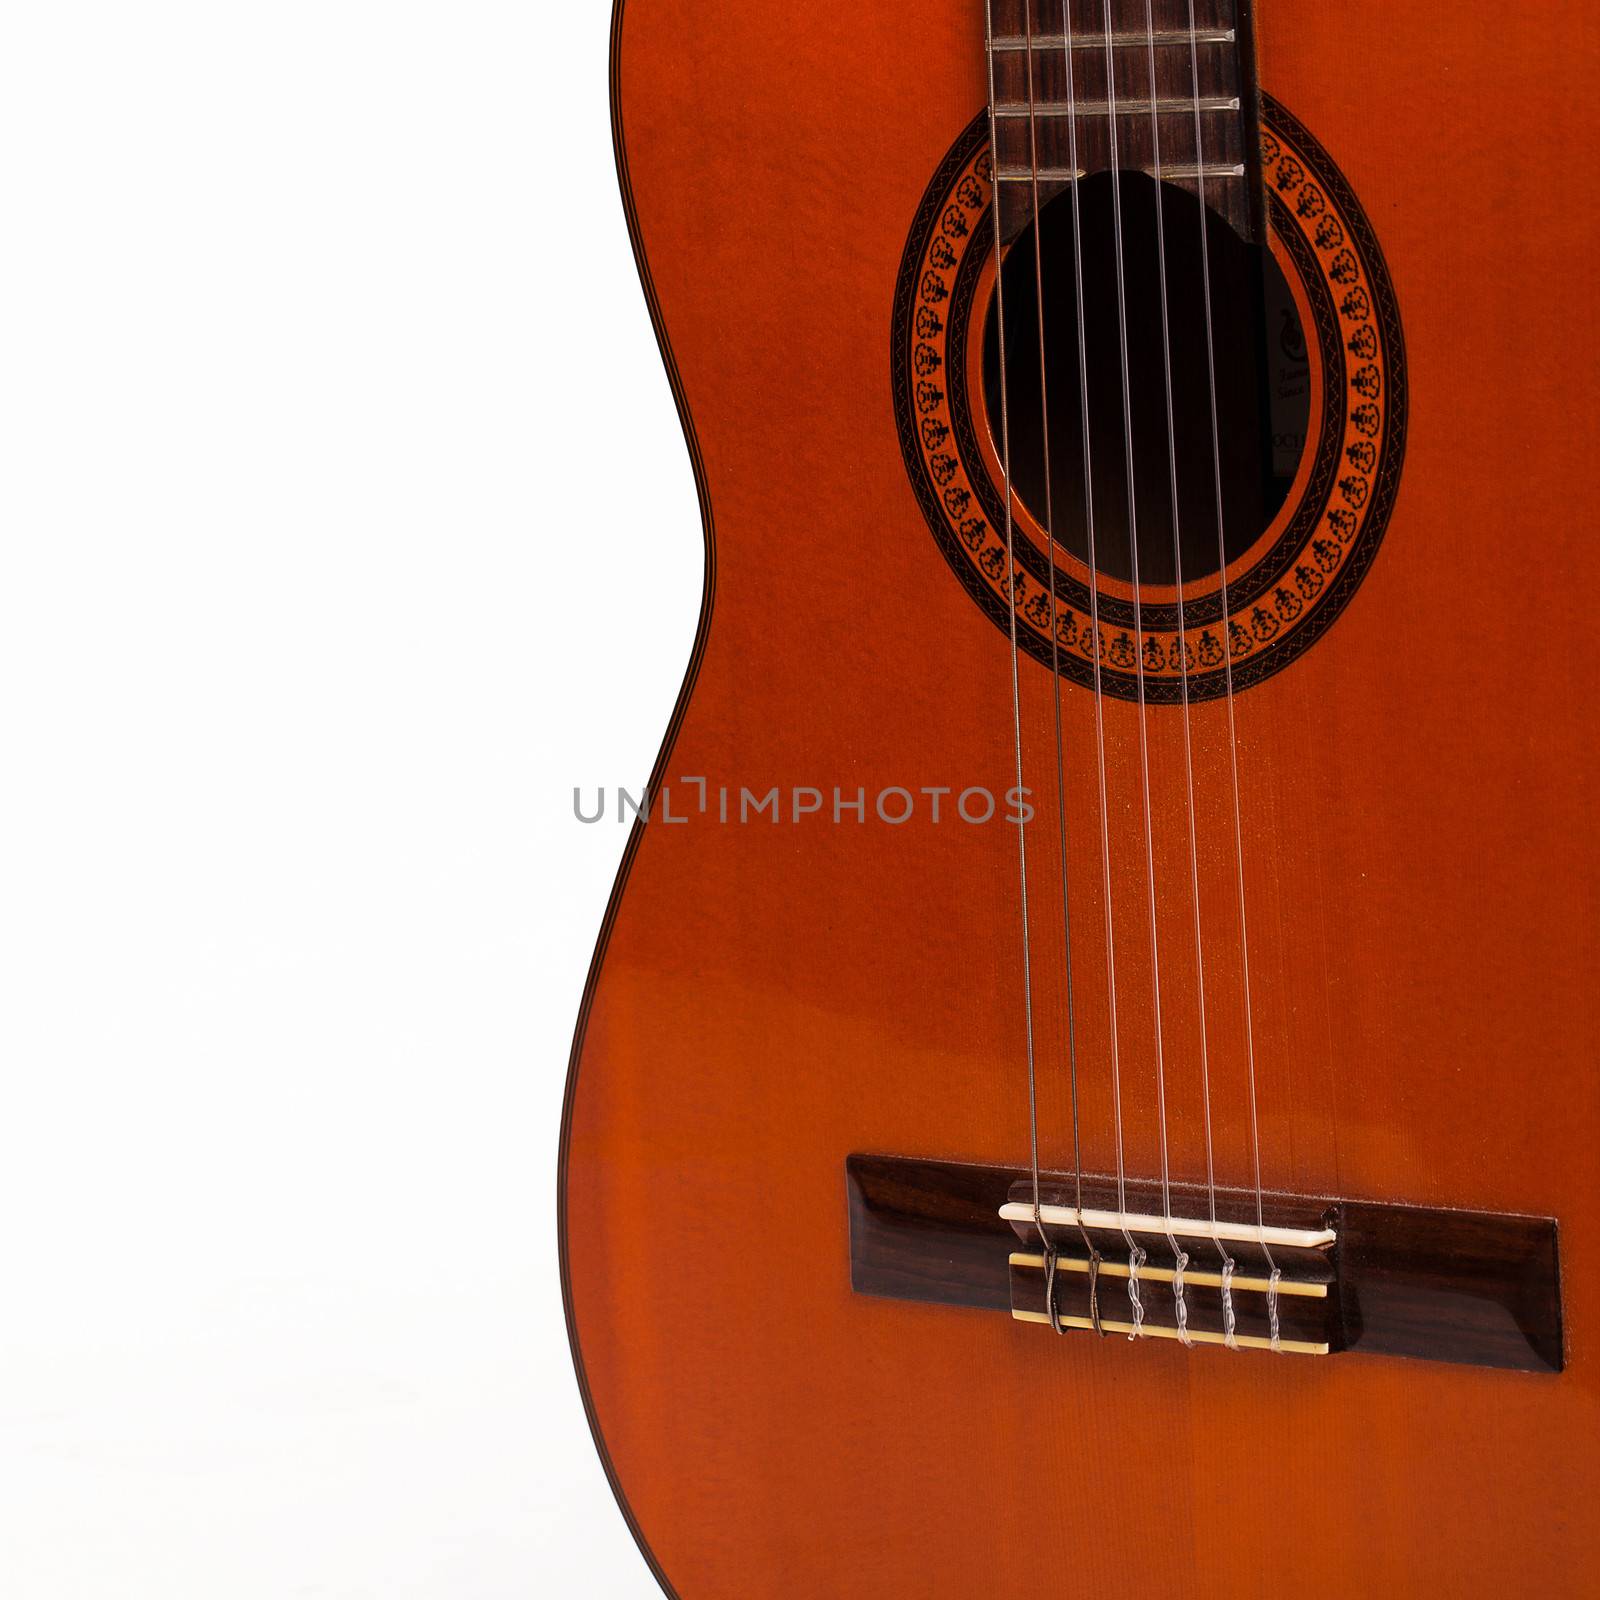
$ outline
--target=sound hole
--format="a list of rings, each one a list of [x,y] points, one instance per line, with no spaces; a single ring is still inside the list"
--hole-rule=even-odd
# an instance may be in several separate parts
[[[1140,584],[1173,585],[1177,579],[1155,185],[1144,173],[1099,174],[1081,182],[1082,275],[1076,267],[1070,190],[1040,207],[1037,274],[1033,222],[1010,247],[1003,266],[1007,401],[1012,481],[1016,495],[1042,525],[1053,518],[1056,541],[1088,563],[1082,388],[1079,375],[1078,296],[1083,300],[1096,569],[1123,582],[1134,577],[1129,527],[1136,519]],[[1306,440],[1310,402],[1305,340],[1292,295],[1270,251],[1251,246],[1208,210],[1206,222],[1226,560],[1232,562],[1255,542],[1287,498]],[[1219,549],[1200,213],[1194,194],[1161,185],[1172,387],[1172,443],[1176,458],[1178,549],[1186,585],[1219,571]],[[984,331],[983,378],[991,431],[998,447],[1002,436],[998,329],[992,297]],[[1125,408],[1118,307],[1114,185],[1120,186],[1128,355]],[[1134,518],[1129,513],[1127,417],[1131,416]],[[1039,283],[1044,289],[1044,383],[1040,385]]]

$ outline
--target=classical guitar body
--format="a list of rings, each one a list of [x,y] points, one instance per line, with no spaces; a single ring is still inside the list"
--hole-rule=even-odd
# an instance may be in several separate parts
[[[561,1155],[563,1275],[579,1380],[617,1497],[662,1588],[686,1600],[898,1595],[1581,1596],[1600,1584],[1600,1216],[1594,603],[1600,587],[1591,462],[1599,351],[1591,291],[1600,16],[1592,6],[1204,0],[929,0],[822,8],[762,0],[616,0],[611,87],[623,201],[702,495],[705,607],[687,678],[605,922],[576,1034]]]

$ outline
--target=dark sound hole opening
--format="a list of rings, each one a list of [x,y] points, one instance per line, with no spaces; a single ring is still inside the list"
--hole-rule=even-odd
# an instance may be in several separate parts
[[[1168,586],[1177,582],[1154,180],[1141,173],[1099,174],[1080,183],[1083,297],[1096,569],[1125,583],[1133,578],[1112,186],[1120,184],[1139,581]],[[1255,542],[1285,502],[1305,445],[1311,403],[1305,337],[1291,292],[1270,252],[1243,241],[1221,218],[1206,211],[1226,558],[1230,563]],[[1057,541],[1087,564],[1089,557],[1072,202],[1067,190],[1041,206],[1037,272],[1032,222],[1009,249],[1002,272],[1012,487],[1033,516],[1047,527],[1045,417],[1048,406],[1049,508]],[[1162,184],[1177,483],[1178,543],[1185,586],[1220,570],[1199,206],[1193,193]],[[984,329],[983,383],[993,438],[1001,440],[999,343],[992,298]],[[1039,282],[1044,288],[1044,384],[1040,390]]]

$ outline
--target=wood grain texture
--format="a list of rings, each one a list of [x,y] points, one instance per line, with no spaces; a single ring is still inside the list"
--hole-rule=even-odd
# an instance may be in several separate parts
[[[1330,150],[1377,228],[1405,321],[1412,418],[1403,482],[1383,549],[1351,606],[1311,651],[1237,702],[1265,1183],[1287,1191],[1559,1217],[1569,1365],[1558,1379],[1399,1362],[1194,1359],[1179,1348],[1126,1352],[957,1309],[898,1304],[852,1293],[842,1171],[850,1151],[875,1148],[1016,1167],[1029,1147],[1014,831],[1001,825],[653,825],[632,839],[579,1021],[561,1150],[562,1265],[580,1378],[610,1470],[663,1585],[686,1600],[869,1596],[909,1587],[937,1600],[1040,1589],[1040,1549],[1063,1551],[1062,1590],[1267,1597],[1583,1595],[1600,1555],[1595,1438],[1600,1435],[1596,977],[1600,879],[1590,639],[1597,561],[1587,457],[1600,373],[1593,297],[1594,198],[1578,176],[1595,151],[1600,15],[1571,0],[1508,18],[1502,6],[1270,0],[1257,15],[1262,81]],[[812,9],[761,0],[629,0],[617,10],[614,76],[625,194],[707,507],[707,617],[657,776],[703,775],[714,785],[1010,785],[1009,657],[935,549],[902,465],[886,375],[894,275],[929,174],[984,101],[980,11],[966,0]],[[1220,710],[1195,712],[1219,1177],[1248,1182],[1230,844],[1220,816]],[[1175,725],[1151,714],[1174,1171],[1203,1171]],[[1132,706],[1107,706],[1119,988],[1128,1038],[1150,1033]],[[1071,873],[1085,1161],[1111,1166],[1098,874]],[[1034,940],[1043,1159],[1071,1164],[1060,902],[1036,890]],[[1150,1049],[1128,1047],[1123,1065],[1129,1169],[1152,1172],[1157,1151]],[[1049,677],[1022,663],[1028,779],[1053,818]],[[1070,856],[1089,849],[1098,823],[1080,763],[1065,785]],[[1068,750],[1091,749],[1089,698],[1073,686],[1065,703]],[[1138,1538],[1103,1538],[1106,1499],[1142,1506]],[[1034,882],[1055,887],[1061,863],[1041,830]]]

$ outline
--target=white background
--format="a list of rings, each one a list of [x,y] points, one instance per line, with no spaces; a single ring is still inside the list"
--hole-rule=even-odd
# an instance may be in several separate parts
[[[11,1600],[655,1595],[590,1447],[561,1327],[554,1230],[555,1143],[570,1030],[624,832],[572,820],[571,786],[643,782],[666,724],[699,606],[700,537],[690,472],[634,272],[614,179],[607,112],[607,0],[564,7],[478,0],[146,0],[140,3],[7,4],[0,64],[0,761],[0,1590]]]

